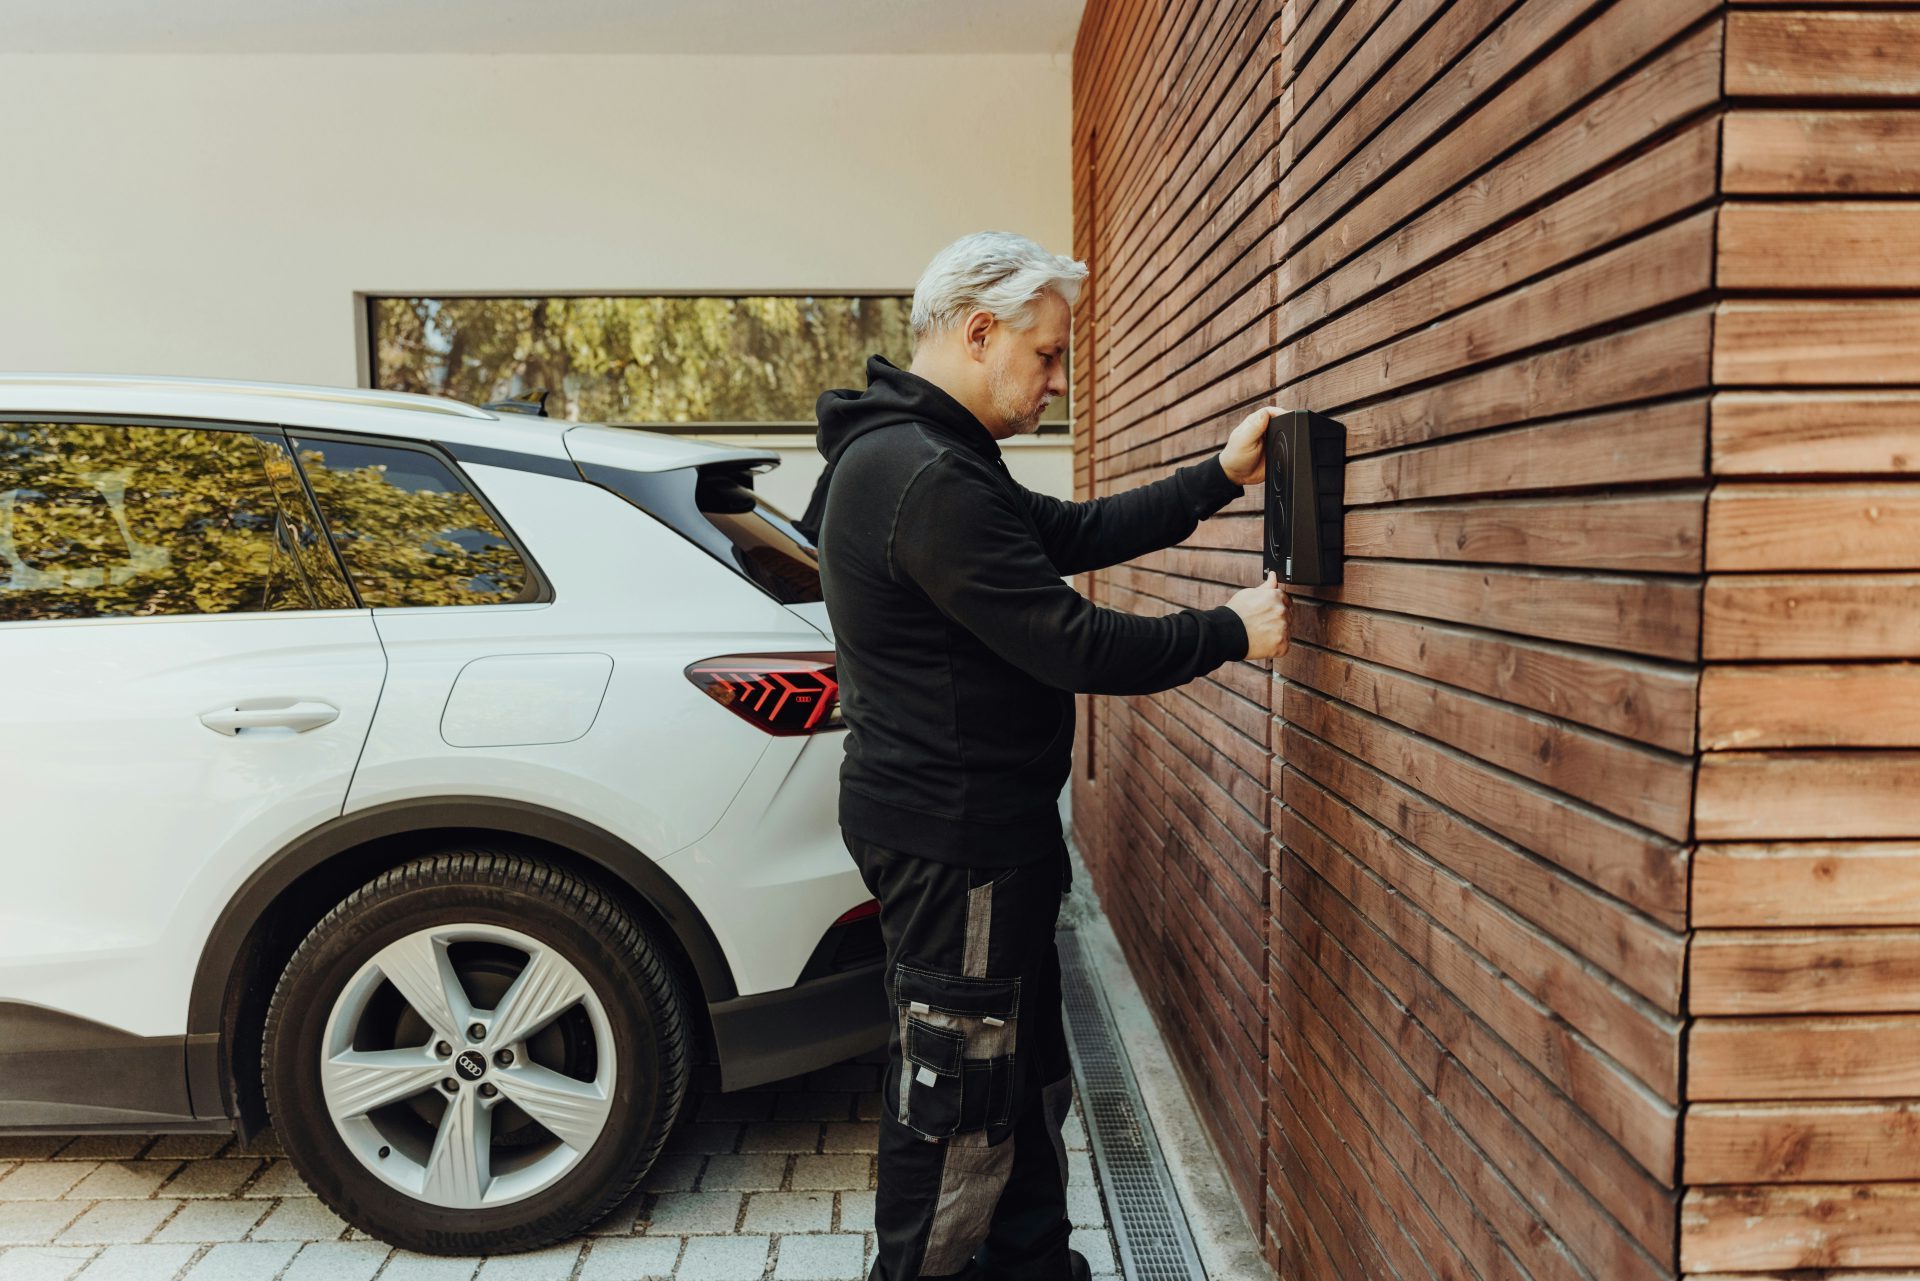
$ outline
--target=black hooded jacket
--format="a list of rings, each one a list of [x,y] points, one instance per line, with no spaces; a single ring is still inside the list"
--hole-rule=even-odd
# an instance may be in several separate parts
[[[910,854],[976,867],[1010,866],[1058,854],[1058,795],[1070,771],[1076,693],[1141,694],[1172,688],[1246,654],[1248,642],[1240,617],[1226,606],[1147,617],[1095,607],[1061,579],[1173,545],[1242,491],[1211,456],[1154,483],[1091,502],[1073,504],[1027,490],[1010,477],[996,440],[970,411],[937,386],[874,355],[867,363],[868,389],[827,391],[818,400],[819,446],[829,465],[799,526],[819,544],[824,597],[834,631],[847,740],[841,773],[840,822],[849,833]]]

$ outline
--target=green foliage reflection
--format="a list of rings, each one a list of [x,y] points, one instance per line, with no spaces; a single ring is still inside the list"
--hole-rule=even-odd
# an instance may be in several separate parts
[[[652,423],[812,423],[818,394],[831,387],[865,387],[865,359],[876,352],[904,368],[911,359],[910,298],[899,296],[829,297],[763,296],[753,297],[387,298],[374,300],[374,383],[377,387],[445,396],[472,403],[515,397],[536,389],[550,390],[549,414],[571,420]],[[1064,422],[1066,404],[1053,411]]]
[[[297,440],[295,450],[362,602],[369,607],[468,605],[511,602],[532,594],[528,567],[478,500],[436,459],[420,451],[352,443]]]
[[[295,571],[259,443],[246,433],[177,428],[0,423],[0,620],[204,614],[314,608]]]

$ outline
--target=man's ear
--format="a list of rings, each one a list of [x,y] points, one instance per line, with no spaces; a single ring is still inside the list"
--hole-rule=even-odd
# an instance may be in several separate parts
[[[984,309],[974,310],[968,317],[963,332],[969,357],[978,361],[984,360],[984,349],[990,332],[996,322],[992,314]]]

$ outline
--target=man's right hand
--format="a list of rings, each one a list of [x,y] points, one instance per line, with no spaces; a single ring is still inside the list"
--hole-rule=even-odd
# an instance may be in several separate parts
[[[1286,595],[1280,588],[1276,574],[1270,571],[1263,584],[1237,591],[1226,604],[1240,616],[1248,637],[1247,659],[1271,658],[1285,652],[1289,644]]]

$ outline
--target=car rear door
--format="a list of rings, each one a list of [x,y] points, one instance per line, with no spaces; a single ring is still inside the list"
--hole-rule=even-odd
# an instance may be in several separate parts
[[[261,860],[340,812],[380,696],[386,663],[369,611],[358,604],[312,510],[281,432],[222,423],[0,420],[0,785],[8,799],[0,827],[0,1011],[20,1002],[143,1037],[184,1035],[189,989],[202,943],[218,913]],[[0,1085],[0,1123],[17,1122],[28,1103]]]

